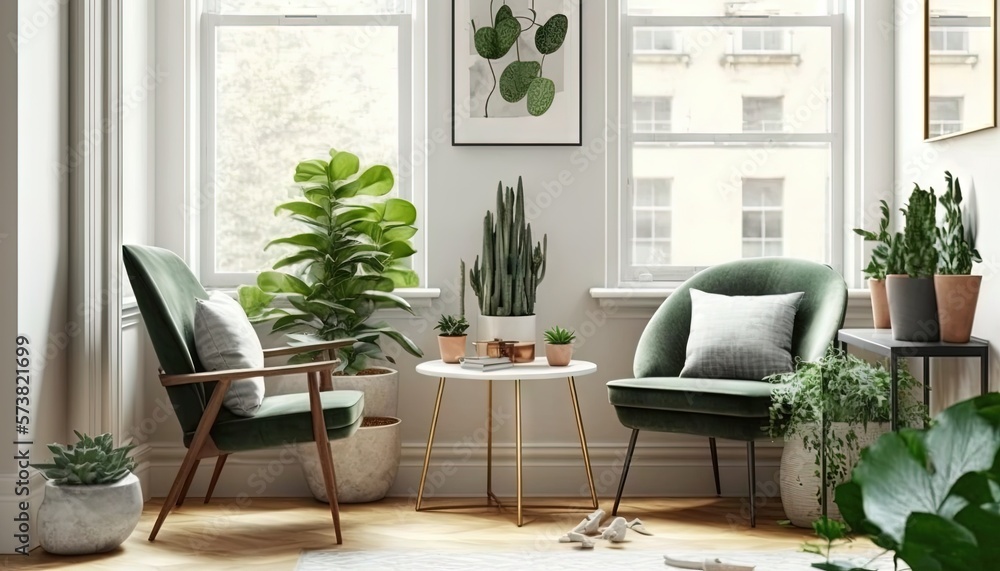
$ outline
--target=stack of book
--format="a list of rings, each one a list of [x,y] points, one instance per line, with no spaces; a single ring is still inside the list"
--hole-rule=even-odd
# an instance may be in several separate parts
[[[483,372],[493,371],[512,367],[514,365],[508,357],[465,357],[461,359],[461,368]]]

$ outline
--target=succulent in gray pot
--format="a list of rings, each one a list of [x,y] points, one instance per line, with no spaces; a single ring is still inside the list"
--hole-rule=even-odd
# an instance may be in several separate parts
[[[890,209],[886,201],[882,200],[880,204],[881,216],[878,232],[867,231],[861,228],[855,228],[854,232],[869,242],[877,242],[873,249],[868,265],[863,271],[867,281],[871,299],[874,327],[881,329],[887,329],[891,327],[885,280],[892,250],[894,236],[889,230],[891,224],[890,217]]]
[[[513,188],[503,189],[502,182],[498,185],[496,213],[487,212],[484,222],[484,233],[481,259],[477,257],[470,274],[471,286],[479,302],[480,316],[478,321],[477,336],[480,341],[499,339],[510,341],[535,342],[537,334],[534,307],[537,287],[544,278],[546,266],[547,236],[539,243],[533,243],[531,224],[526,221],[522,180],[519,176],[516,194]]]
[[[944,224],[937,229],[937,245],[939,253],[938,270],[934,277],[935,289],[942,342],[965,343],[970,340],[982,279],[981,275],[971,275],[973,262],[982,262],[981,257],[975,247],[975,226],[973,214],[962,208],[963,196],[959,180],[946,171],[945,176],[948,189],[941,197],[939,202],[944,210]],[[964,224],[967,216],[971,224]]]
[[[111,433],[106,433],[94,438],[74,431],[79,441],[72,445],[51,444],[47,446],[53,455],[53,463],[32,465],[47,479],[43,501],[38,510],[37,523],[39,543],[46,552],[61,555],[77,555],[103,553],[117,548],[131,535],[141,517],[143,501],[139,480],[132,472],[135,468],[135,460],[127,455],[135,445],[113,448]]]
[[[900,241],[900,234],[896,236],[889,257],[895,261],[901,259],[903,274],[889,274],[886,278],[886,283],[893,339],[904,341],[930,342],[939,340],[939,327],[934,279],[938,264],[938,253],[935,242],[937,237],[936,218],[936,198],[932,187],[925,191],[915,184],[906,207],[902,210],[905,216],[905,227]]]

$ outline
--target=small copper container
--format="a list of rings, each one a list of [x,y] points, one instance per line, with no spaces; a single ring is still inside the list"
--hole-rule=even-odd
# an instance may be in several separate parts
[[[477,341],[473,342],[476,351],[476,355],[480,357],[505,357],[510,358],[514,348],[515,342],[511,341],[504,341],[499,339],[495,339],[491,341]]]
[[[513,345],[511,359],[513,363],[532,363],[535,359],[535,342],[518,342]]]

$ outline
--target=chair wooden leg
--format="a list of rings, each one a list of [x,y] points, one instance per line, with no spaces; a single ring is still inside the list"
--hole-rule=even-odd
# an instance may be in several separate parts
[[[320,375],[312,372],[309,376],[309,387],[310,405],[314,439],[316,443],[323,474],[325,487],[329,502],[334,523],[337,545],[342,544],[342,537],[340,519],[339,504],[337,499],[335,474],[320,396]],[[328,370],[322,374],[324,382],[329,374]]]
[[[210,483],[205,496],[204,503],[208,504],[213,494],[218,480],[227,458],[228,458],[228,454],[222,454],[217,459],[216,463]]]
[[[631,435],[623,468],[612,512],[613,517],[617,515],[618,510],[625,483],[636,444],[639,431],[638,429],[633,429]]]
[[[710,443],[710,449],[713,468],[715,487],[717,497],[721,497],[721,490],[719,468],[718,456],[716,439],[712,437],[709,439]]]
[[[750,505],[750,527],[756,528],[756,503],[755,499],[756,493],[755,455],[754,441],[747,442],[748,468],[749,501]]]
[[[186,497],[194,477],[196,474],[201,458],[195,460],[194,465],[188,474],[176,503],[176,507],[181,507]]]
[[[231,380],[222,380],[217,382],[210,399],[200,420],[194,436],[171,488],[151,531],[149,541],[154,540],[166,517],[177,501],[182,487],[188,476],[198,461],[200,452],[208,440],[211,428],[215,421],[222,403],[225,394],[231,384]]]

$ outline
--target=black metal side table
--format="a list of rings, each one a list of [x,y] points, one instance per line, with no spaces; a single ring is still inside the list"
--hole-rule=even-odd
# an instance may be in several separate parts
[[[981,394],[989,393],[989,341],[973,337],[968,343],[960,344],[940,342],[914,342],[893,340],[890,329],[843,329],[838,332],[837,339],[842,350],[846,351],[848,346],[854,346],[888,358],[891,376],[891,413],[890,426],[893,431],[898,430],[898,358],[923,358],[924,405],[929,407],[930,391],[930,357],[976,357],[980,358],[981,374]]]

